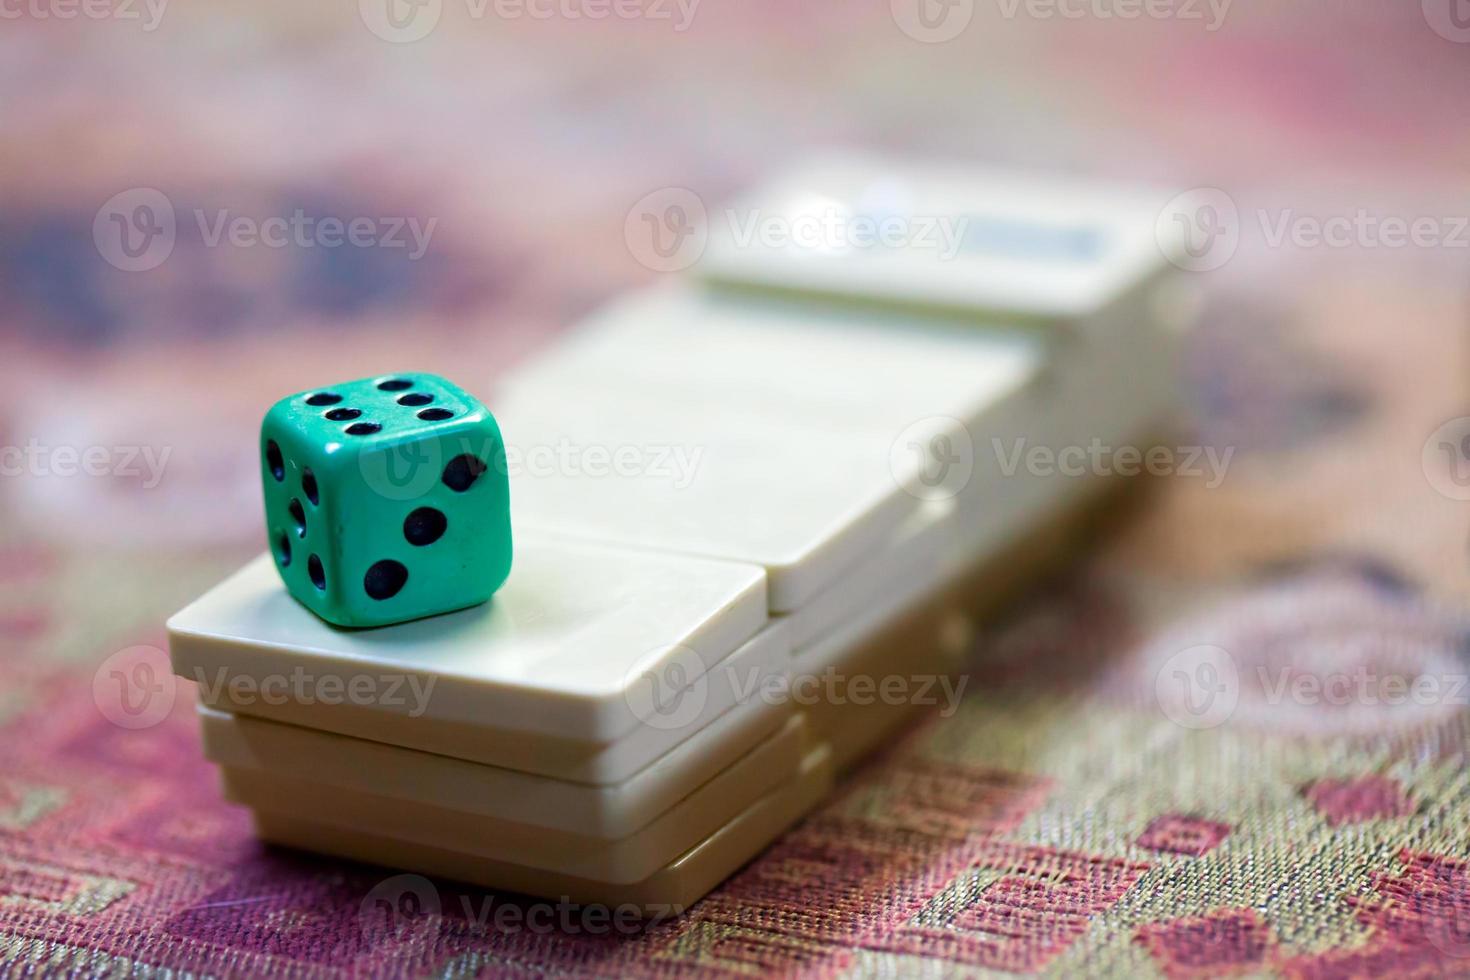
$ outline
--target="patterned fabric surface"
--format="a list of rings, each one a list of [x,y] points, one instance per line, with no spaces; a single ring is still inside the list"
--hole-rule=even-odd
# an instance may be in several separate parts
[[[592,2],[487,5],[429,0],[432,29],[361,6],[37,2],[7,6],[0,55],[0,973],[10,975],[209,976],[901,975],[1376,976],[1470,974],[1470,608],[1467,597],[1466,168],[1470,147],[1464,15],[1450,3],[1257,5],[1084,3],[828,4],[638,2],[597,20]],[[624,235],[633,203],[666,187],[690,188],[712,205],[813,148],[835,144],[1216,189],[1239,240],[1215,267],[1188,275],[1203,299],[1187,352],[1189,403],[1180,443],[1230,454],[1224,479],[1171,475],[1134,525],[977,638],[964,702],[923,719],[810,817],[684,916],[645,924],[260,845],[201,759],[190,688],[162,670],[163,619],[260,548],[253,436],[262,408],[281,393],[406,365],[488,382],[609,295],[656,279]],[[249,227],[299,214],[303,223],[368,218],[378,247],[251,244]],[[177,217],[167,257],[108,240],[110,213],[142,233],[159,214],[155,193]],[[1424,233],[1392,245],[1389,218]]]

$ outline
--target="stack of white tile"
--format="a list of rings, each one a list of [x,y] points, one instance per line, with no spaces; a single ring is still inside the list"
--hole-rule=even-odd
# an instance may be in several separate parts
[[[711,219],[711,242],[697,280],[647,291],[615,304],[504,382],[492,405],[506,438],[516,553],[511,577],[488,605],[372,631],[334,629],[294,602],[263,555],[170,620],[174,670],[199,684],[206,755],[220,766],[227,796],[250,807],[266,840],[572,901],[684,906],[706,892],[822,799],[836,769],[863,754],[911,707],[911,685],[895,703],[872,711],[796,694],[832,689],[797,679],[914,678],[942,669],[965,635],[966,609],[941,598],[955,578],[1087,500],[1098,481],[1026,466],[1029,447],[1148,444],[1172,409],[1169,334],[1146,307],[1167,263],[1155,240],[1153,198],[968,175],[905,176],[877,165],[844,161],[811,169]],[[804,251],[737,240],[750,212],[795,227],[817,206],[842,215],[950,219],[954,250],[916,257],[910,249]]]

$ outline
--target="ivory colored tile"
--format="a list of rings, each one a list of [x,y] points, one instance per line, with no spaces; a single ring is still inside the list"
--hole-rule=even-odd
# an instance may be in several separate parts
[[[173,668],[180,676],[199,681],[206,700],[248,711],[288,701],[309,704],[315,724],[328,727],[335,708],[349,706],[412,719],[415,726],[440,721],[474,726],[492,720],[496,728],[592,742],[610,742],[640,726],[646,675],[661,676],[677,664],[679,677],[691,683],[753,636],[766,621],[765,575],[757,566],[576,542],[521,530],[517,533],[515,566],[507,583],[487,604],[437,617],[368,630],[343,630],[330,626],[296,603],[282,587],[268,555],[262,555],[168,621]]]
[[[777,731],[794,712],[792,705],[754,699],[737,707],[651,765],[621,783],[605,786],[578,784],[384,744],[199,707],[206,757],[222,766],[317,783],[332,790],[413,802],[509,823],[538,825],[554,831],[612,840],[633,834],[716,774],[739,762]]]
[[[1132,328],[1118,330],[1107,344],[1083,337],[1052,351],[1043,385],[997,407],[968,430],[972,464],[968,478],[953,496],[926,501],[874,549],[863,556],[832,585],[799,608],[776,619],[789,627],[792,647],[798,653],[851,620],[899,610],[921,598],[950,575],[987,553],[996,551],[1084,499],[1104,473],[1090,472],[1091,462],[1073,465],[1092,446],[1146,448],[1169,428],[1176,406],[1170,337],[1153,330]],[[1033,452],[1044,450],[1043,466],[1035,466]],[[1069,461],[1065,467],[1054,464],[1058,458]]]
[[[770,676],[779,676],[790,670],[790,645],[785,624],[769,624],[730,655],[684,687],[692,673],[685,667],[688,653],[639,678],[628,690],[642,722],[615,741],[598,743],[516,731],[478,722],[447,722],[407,713],[391,713],[351,704],[325,705],[292,701],[265,703],[258,697],[232,699],[225,690],[200,687],[200,703],[244,720],[270,720],[296,729],[334,733],[386,747],[401,747],[557,780],[600,786],[617,785],[654,766],[707,772],[726,764],[774,726],[774,720],[732,710],[747,692]]]
[[[695,271],[709,280],[742,286],[976,314],[1010,314],[1031,319],[1075,321],[1092,315],[1164,268],[1180,242],[1176,227],[1167,220],[1171,194],[1157,189],[1059,177],[1011,174],[961,166],[912,166],[860,156],[835,156],[817,160],[748,193],[729,207],[710,212],[710,242]],[[881,231],[888,244],[869,244]],[[765,234],[749,235],[751,228],[766,228]]]
[[[595,391],[661,403],[705,418],[730,416],[796,426],[800,433],[814,428],[876,436],[880,452],[912,422],[937,415],[972,422],[1034,379],[1046,358],[1046,336],[1033,330],[998,327],[978,330],[973,324],[917,318],[912,315],[788,302],[757,295],[731,296],[692,285],[649,288],[616,300],[502,381],[502,394],[526,396],[545,391],[562,400],[572,391]]]
[[[793,651],[799,652],[822,637],[835,631],[873,605],[921,591],[929,585],[925,571],[937,565],[956,534],[960,533],[953,500],[926,502],[879,547],[867,555],[838,582],[821,593],[800,609],[780,618],[788,625]]]
[[[1144,308],[1148,287],[1121,296],[1094,317],[1091,330],[1065,336],[966,326],[913,314],[873,312],[743,295],[734,298],[683,287],[650,290],[617,304],[514,376],[503,390],[508,439],[515,442],[515,420],[526,418],[518,460],[554,445],[612,448],[674,445],[690,459],[736,462],[708,476],[696,465],[682,487],[669,477],[591,478],[579,473],[526,479],[530,521],[621,542],[736,557],[764,564],[771,579],[772,609],[806,625],[792,635],[797,646],[825,627],[820,610],[870,572],[860,568],[907,530],[860,513],[856,521],[830,527],[828,546],[842,545],[842,561],[824,561],[824,574],[795,579],[818,559],[813,548],[785,564],[768,553],[782,539],[813,539],[801,529],[822,519],[802,505],[827,499],[820,477],[838,472],[847,436],[860,456],[888,459],[889,494],[915,523],[916,498],[934,496],[920,479],[952,472],[936,454],[963,461],[967,474],[947,490],[968,527],[981,523],[964,547],[997,546],[1067,498],[1086,481],[1065,473],[1037,473],[1029,463],[1035,450],[1055,454],[1155,435],[1173,407],[1173,339]],[[838,492],[854,493],[859,485],[845,472]],[[640,444],[633,434],[678,433]],[[556,421],[572,405],[575,422]],[[785,456],[773,448],[785,441],[793,450]],[[763,542],[750,527],[771,533]]]
[[[449,848],[422,845],[387,836],[298,819],[264,810],[254,811],[256,830],[263,839],[294,847],[464,881],[499,890],[508,890],[587,904],[637,907],[647,917],[662,917],[680,913],[763,850],[825,797],[833,783],[830,748],[823,744],[806,753],[800,773],[651,876],[633,884],[611,883],[542,871],[517,864],[467,855]]]
[[[805,751],[803,716],[793,714],[778,731],[633,833],[613,840],[549,829],[541,823],[508,822],[479,814],[390,796],[346,790],[314,780],[279,775],[275,772],[223,767],[225,795],[234,802],[319,823],[337,825],[422,845],[445,848],[469,855],[515,863],[546,871],[609,882],[628,883],[644,880],[797,774]],[[561,803],[555,788],[531,787],[521,798],[530,805],[541,796],[543,812]]]
[[[539,389],[533,393],[515,391],[495,403],[506,441],[514,512],[523,525],[579,539],[763,566],[771,611],[794,610],[833,581],[865,551],[874,546],[914,508],[917,499],[901,490],[900,481],[917,459],[893,464],[886,444],[806,427],[797,418],[781,426],[750,418],[719,417],[665,401],[600,392],[567,393]]]

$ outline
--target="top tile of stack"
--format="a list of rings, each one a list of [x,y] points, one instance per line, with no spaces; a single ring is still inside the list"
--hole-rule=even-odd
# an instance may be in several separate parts
[[[915,324],[898,315],[835,313],[749,299],[736,302],[695,290],[654,289],[619,303],[539,360],[518,371],[492,404],[506,424],[514,513],[528,525],[591,540],[755,563],[767,569],[772,612],[793,611],[822,591],[917,508],[920,498],[904,489],[928,459],[929,443],[913,433],[937,419],[967,427],[1030,383],[1045,358],[1044,345],[1036,333]],[[587,453],[595,449],[602,464],[600,478],[560,452]],[[606,456],[627,459],[627,470],[615,471]],[[683,473],[667,465],[684,461]]]
[[[900,168],[860,156],[837,156],[817,160],[755,190],[710,217],[708,246],[695,269],[709,281],[790,293],[803,293],[910,309],[1037,320],[1074,320],[1093,314],[1163,268],[1181,246],[1181,232],[1167,198],[1156,189],[1082,180],[1061,180],[957,167]]]

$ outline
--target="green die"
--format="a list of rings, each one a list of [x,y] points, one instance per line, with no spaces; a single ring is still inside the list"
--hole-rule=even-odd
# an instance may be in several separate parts
[[[325,621],[344,627],[368,627],[400,622],[466,607],[487,600],[508,576],[512,558],[508,485],[503,444],[496,420],[479,401],[443,378],[425,374],[406,374],[360,380],[299,393],[277,402],[263,418],[260,443],[267,533],[278,571],[291,594]]]

